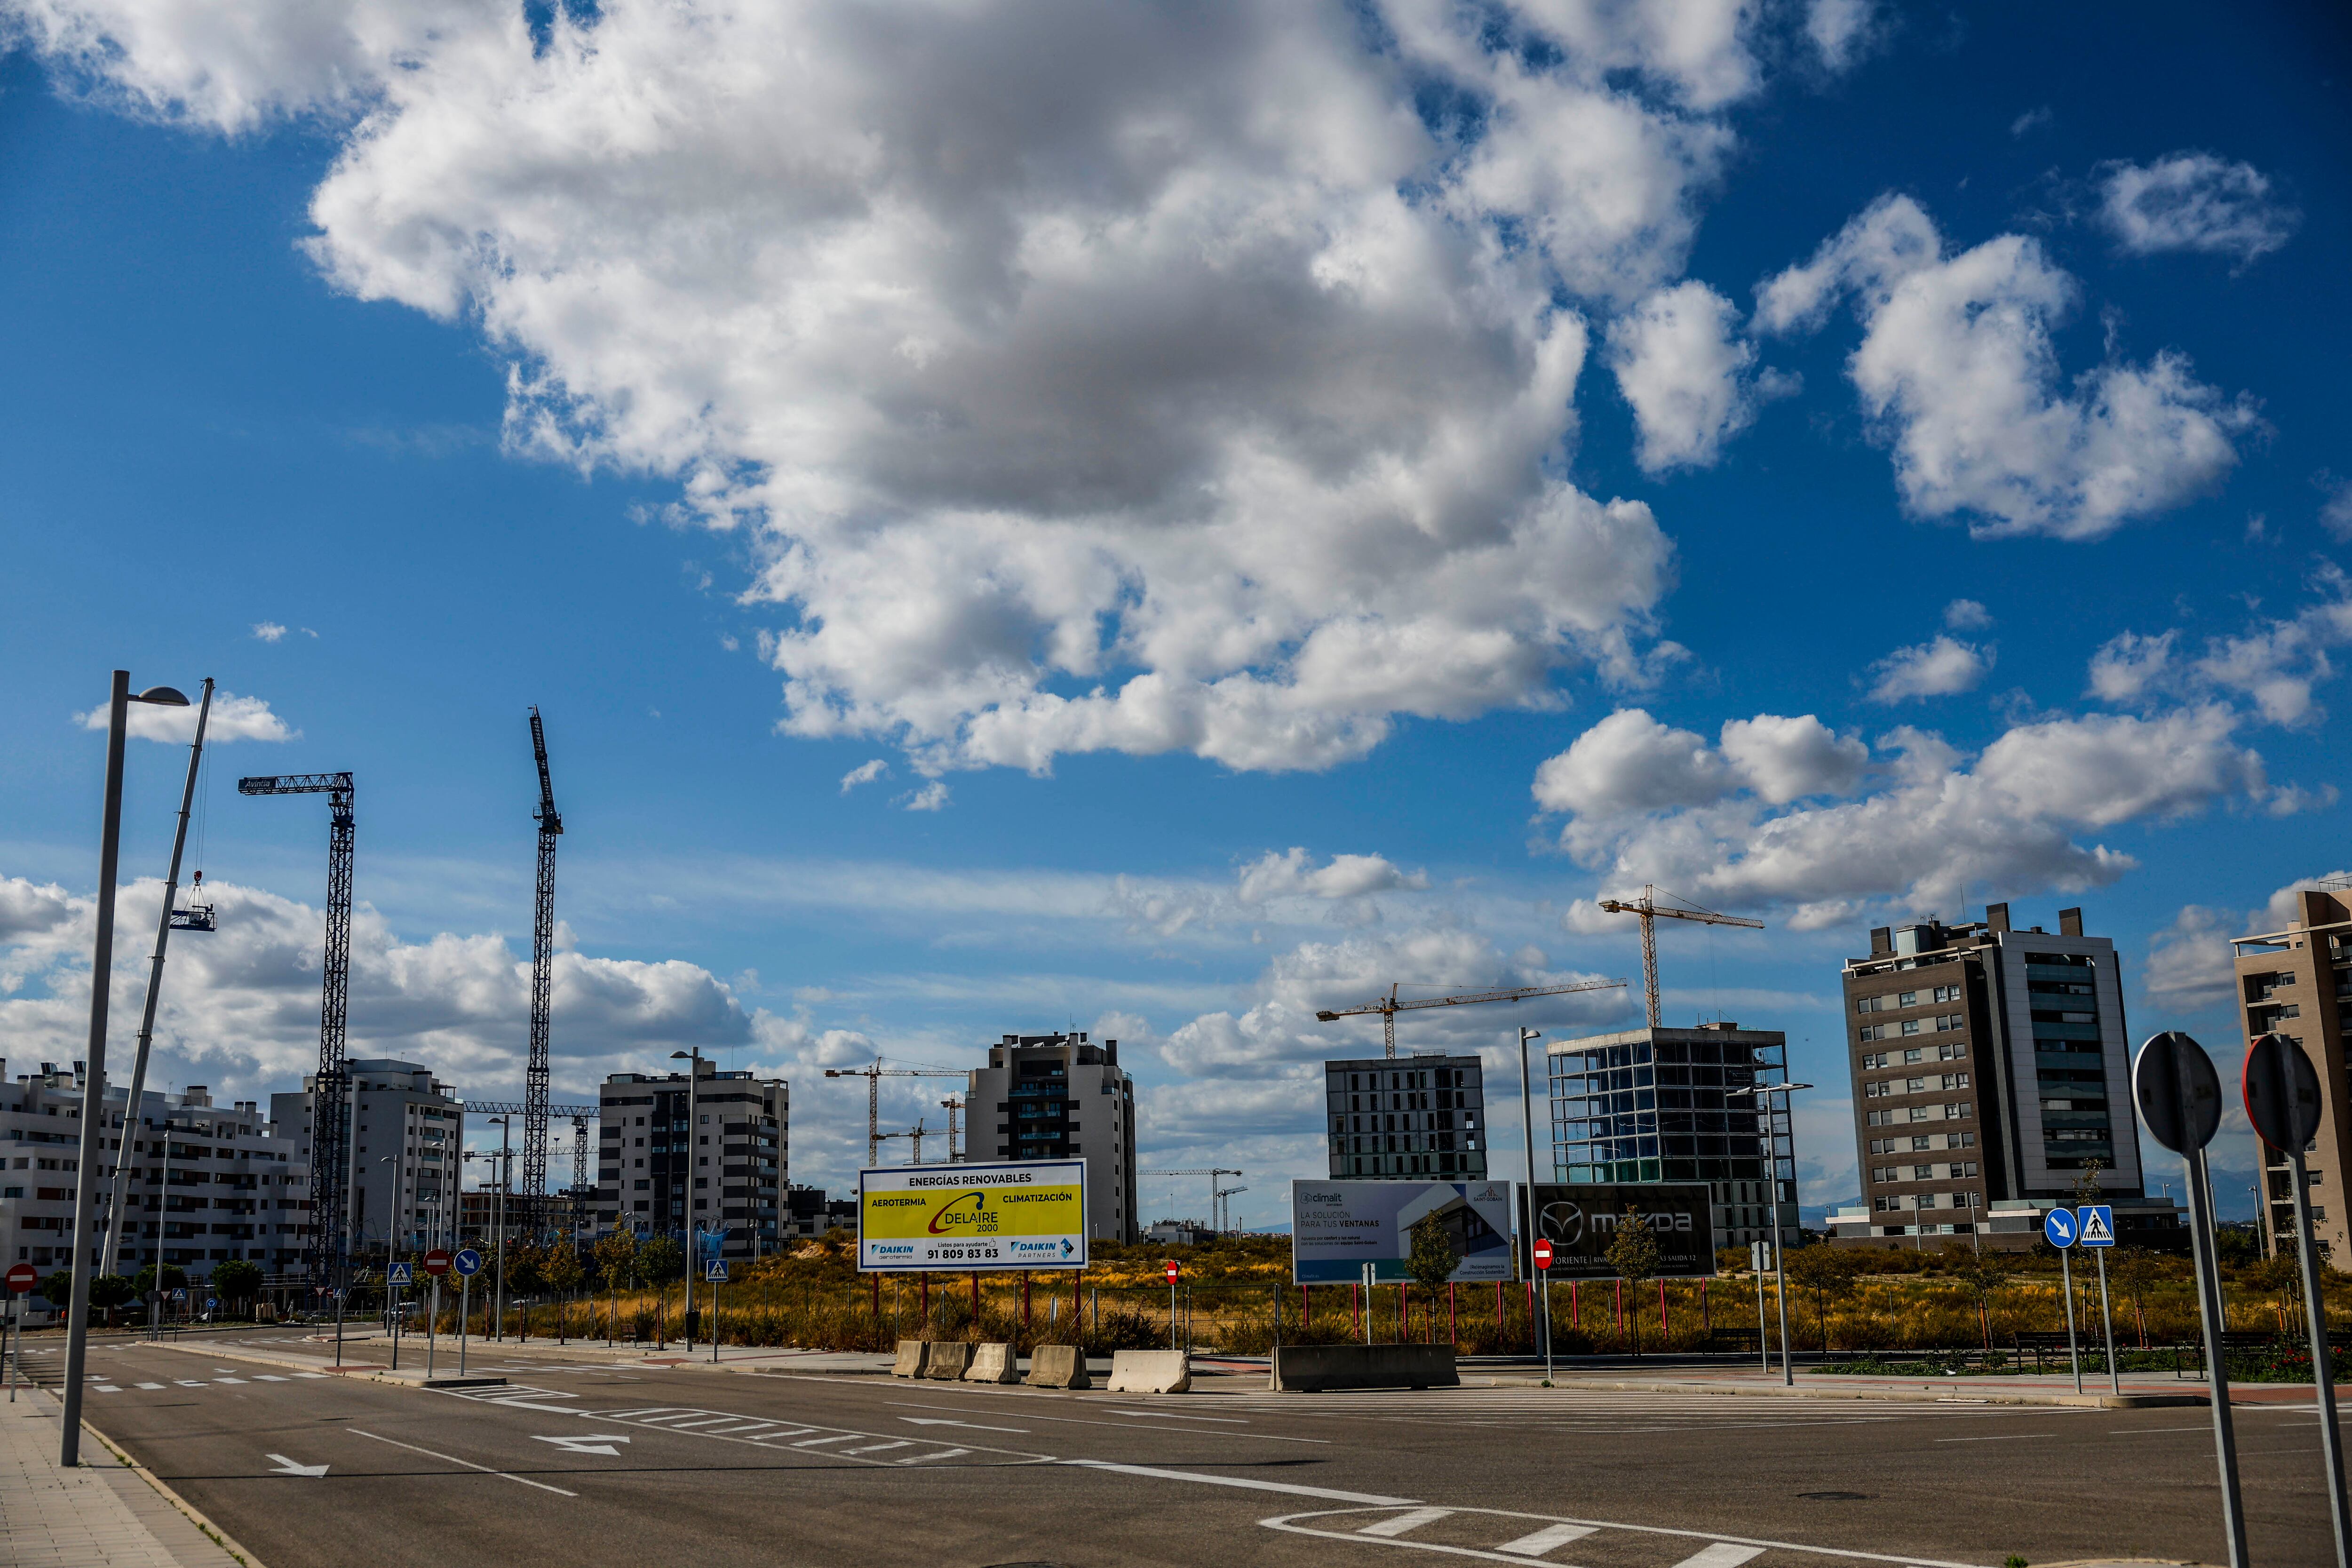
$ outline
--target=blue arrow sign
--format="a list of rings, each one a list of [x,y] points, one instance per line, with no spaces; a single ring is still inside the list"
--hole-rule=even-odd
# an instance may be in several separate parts
[[[481,1253],[475,1248],[466,1247],[456,1253],[453,1259],[453,1267],[461,1276],[469,1278],[480,1270],[484,1261]]]
[[[2112,1205],[2084,1205],[2076,1209],[2081,1246],[2096,1247],[2116,1246],[2116,1237],[2113,1226]]]
[[[391,1264],[388,1273],[388,1284],[405,1286],[412,1283],[411,1265],[404,1261],[395,1261]]]
[[[2074,1212],[2062,1207],[2052,1210],[2044,1218],[2043,1226],[2045,1236],[2051,1246],[2063,1249],[2075,1245],[2077,1238],[2077,1229]]]

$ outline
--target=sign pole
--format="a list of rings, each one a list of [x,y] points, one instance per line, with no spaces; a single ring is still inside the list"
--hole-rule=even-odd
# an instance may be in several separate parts
[[[2111,1308],[2105,1261],[2105,1247],[2095,1249],[2106,1356],[2111,1383],[2111,1393],[2120,1396],[2119,1369],[2115,1348]]]
[[[2327,1336],[2320,1268],[2313,1229],[2305,1155],[2299,1144],[2288,1150],[2307,1324],[2313,1357],[2315,1390],[2321,1420],[2321,1442],[2330,1486],[2329,1498],[2338,1567],[2352,1563],[2352,1548],[2348,1548],[2345,1472],[2333,1384],[2332,1350]]]
[[[466,1374],[469,1308],[470,1274],[461,1274],[461,1300],[459,1324],[459,1362],[458,1373],[461,1378]]]
[[[2084,1393],[2076,1331],[2074,1302],[2071,1284],[2071,1247],[2061,1250],[2062,1265],[2062,1289],[2064,1294],[2071,1368],[2076,1394]]]
[[[1768,1376],[1770,1370],[1770,1347],[1767,1322],[1763,1280],[1766,1268],[1766,1244],[1759,1241],[1751,1243],[1751,1268],[1756,1279],[1757,1306],[1759,1320],[1759,1343],[1761,1370]]]
[[[437,1321],[440,1283],[439,1277],[435,1275],[432,1283],[428,1319],[427,1382],[431,1381],[435,1373]]]
[[[2224,1520],[2230,1552],[2230,1568],[2247,1568],[2245,1531],[2233,1427],[2231,1414],[2223,1335],[2226,1328],[2212,1230],[2210,1169],[2203,1146],[2189,1154],[2192,1240],[2205,1346],[2210,1373],[2210,1396],[2217,1451],[2222,1473]]]

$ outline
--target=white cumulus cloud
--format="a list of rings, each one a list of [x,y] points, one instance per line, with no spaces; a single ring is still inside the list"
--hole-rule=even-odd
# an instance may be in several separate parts
[[[1883,40],[1888,29],[1887,19],[1875,0],[1809,0],[1804,30],[1825,68],[1833,72],[1842,72],[1860,61]]]
[[[264,699],[236,696],[224,690],[215,693],[206,722],[205,740],[207,745],[242,740],[284,742],[299,738],[299,731],[289,729]],[[194,740],[198,716],[198,700],[192,696],[190,706],[179,708],[131,702],[126,713],[126,733],[132,738],[185,744]],[[103,705],[76,716],[84,728],[102,731],[108,728],[109,711]]]
[[[1950,602],[1943,613],[1944,626],[1954,630],[1985,629],[1993,624],[1993,617],[1982,602],[1960,597]]]
[[[887,775],[890,770],[885,759],[876,758],[862,763],[845,773],[840,780],[840,793],[846,794],[857,786],[877,781]]]
[[[286,635],[288,627],[281,624],[265,621],[254,624],[250,632],[254,638],[268,643],[277,643]]]
[[[2041,534],[2070,539],[2101,538],[2131,520],[2169,510],[2217,488],[2237,462],[2234,439],[2260,424],[2249,399],[2230,400],[2193,378],[2187,358],[2169,350],[2139,365],[2113,359],[2065,384],[2059,370],[2051,328],[2075,305],[2077,287],[2032,237],[2007,234],[1948,258],[1931,218],[1909,196],[1889,195],[1874,204],[1809,259],[1759,286],[1759,329],[1780,332],[1816,326],[1840,300],[1853,296],[1865,332],[1847,365],[1866,410],[1893,450],[1898,489],[1908,510],[1922,517],[1968,516],[1979,537]]]
[[[1382,891],[1427,889],[1426,873],[1404,871],[1380,855],[1339,854],[1324,866],[1315,867],[1308,850],[1295,847],[1286,852],[1268,851],[1240,871],[1237,897],[1244,905],[1260,905],[1275,899],[1301,896],[1323,900],[1354,899]]]
[[[1927,643],[1900,648],[1872,666],[1869,700],[1881,705],[1974,690],[1992,665],[1991,650],[1946,636],[1938,636]]]
[[[2315,574],[2311,584],[2322,597],[2289,616],[2257,618],[2238,634],[2209,637],[2200,656],[2176,657],[2177,627],[2155,635],[2122,631],[2097,649],[2090,662],[2090,689],[2100,700],[2128,706],[2163,696],[2244,700],[2266,722],[2291,727],[2315,726],[2326,717],[2315,691],[2336,674],[2329,651],[2352,642],[2352,579],[2330,564]]]
[[[1678,467],[1706,467],[1717,460],[1723,442],[1752,422],[1759,397],[1793,388],[1790,378],[1754,375],[1755,346],[1737,337],[1738,311],[1728,300],[1695,279],[1651,294],[1610,330],[1610,363],[1637,421],[1639,463],[1653,473]]]
[[[2114,162],[2097,171],[2101,218],[2125,253],[2138,255],[2185,250],[2227,256],[2242,267],[2286,244],[2298,226],[2301,215],[2274,197],[2270,179],[2248,163],[2227,161],[2208,153],[2182,152],[2143,164]]]

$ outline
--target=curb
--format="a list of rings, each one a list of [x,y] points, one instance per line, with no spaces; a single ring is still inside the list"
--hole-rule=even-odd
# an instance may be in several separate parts
[[[1555,1382],[1555,1387],[1708,1394],[1728,1397],[1798,1398],[1914,1403],[1921,1402],[2114,1409],[2158,1408],[2209,1405],[2210,1396],[2200,1394],[2042,1394],[2008,1390],[1965,1391],[1966,1385],[1926,1379],[1917,1390],[1860,1388],[1715,1385],[1691,1383],[1638,1382],[1606,1382],[1575,1379]]]
[[[230,1555],[247,1568],[266,1568],[257,1556],[128,1452],[124,1447],[111,1439],[86,1417],[80,1424],[83,1431],[124,1467],[153,1490]]]

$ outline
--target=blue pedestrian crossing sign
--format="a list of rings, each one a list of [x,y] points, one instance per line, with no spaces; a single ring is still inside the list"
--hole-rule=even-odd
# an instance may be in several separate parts
[[[706,1274],[707,1282],[719,1283],[728,1281],[728,1267],[724,1259],[712,1259],[709,1265]]]
[[[392,1285],[405,1286],[412,1283],[411,1265],[404,1261],[394,1261],[390,1266],[388,1273],[388,1283]]]
[[[2045,1215],[2043,1226],[2046,1239],[2053,1247],[2065,1248],[2074,1245],[2079,1237],[2074,1212],[2061,1206],[2053,1209]]]
[[[456,1252],[453,1260],[454,1268],[462,1276],[469,1278],[479,1271],[483,1265],[483,1257],[478,1249],[467,1247]]]
[[[2116,1244],[2113,1226],[2112,1205],[2084,1205],[2075,1209],[2080,1245],[2092,1247],[2111,1247]]]

